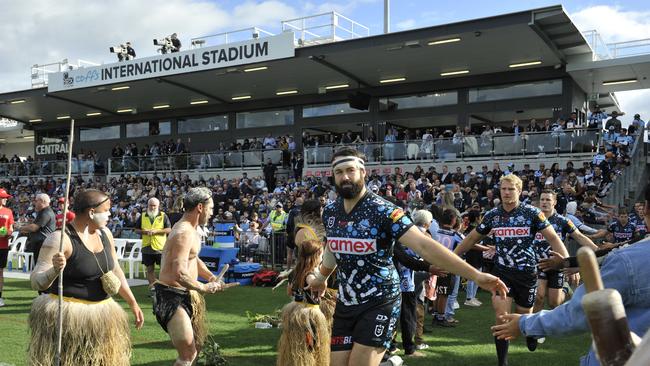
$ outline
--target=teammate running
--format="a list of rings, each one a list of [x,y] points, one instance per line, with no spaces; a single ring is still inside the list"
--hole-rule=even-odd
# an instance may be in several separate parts
[[[592,241],[580,232],[570,220],[554,211],[557,203],[557,196],[555,192],[551,190],[543,190],[540,196],[540,208],[562,241],[565,242],[568,235],[582,246],[587,246],[595,251],[599,248]],[[564,274],[556,270],[549,270],[545,272],[541,271],[538,272],[537,291],[533,312],[538,312],[543,309],[546,292],[548,287],[548,300],[550,308],[555,308],[564,302],[565,298],[565,294],[562,290],[564,282]],[[535,245],[538,252],[538,260],[549,258],[551,248],[540,232],[535,235]],[[577,284],[579,279],[576,273],[570,282]]]
[[[642,238],[637,228],[636,222],[631,221],[626,207],[622,206],[618,208],[618,213],[617,220],[615,220],[608,226],[607,231],[593,235],[592,238],[597,239],[607,236],[609,232],[613,238],[612,242],[618,245],[622,245],[632,243]]]
[[[325,208],[323,215],[327,236],[327,242],[322,264],[314,271],[315,279],[308,287],[317,297],[324,293],[327,279],[336,267],[339,289],[333,324],[331,343],[331,365],[377,366],[389,345],[400,310],[400,288],[399,277],[392,260],[392,251],[395,239],[412,249],[431,264],[475,281],[481,286],[495,295],[499,293],[505,298],[506,289],[504,283],[494,276],[478,272],[437,242],[426,236],[416,228],[402,210],[366,189],[365,184],[366,173],[363,154],[352,148],[344,147],[333,154],[332,167],[338,199]]]
[[[511,312],[512,304],[514,299],[516,313],[525,314],[531,313],[535,298],[535,293],[537,282],[537,258],[534,241],[536,233],[540,232],[550,245],[553,250],[563,255],[568,255],[564,245],[542,212],[535,207],[519,202],[519,197],[522,191],[522,180],[512,173],[501,177],[500,182],[501,205],[487,212],[478,227],[470,233],[456,249],[454,253],[461,255],[465,253],[485,236],[490,234],[494,237],[496,252],[494,259],[495,265],[492,272],[506,283],[509,289],[508,298],[491,297],[498,325],[503,322],[502,315]],[[495,338],[499,366],[507,365],[508,341]],[[527,346],[532,352],[537,346],[537,341],[533,338],[527,338]]]

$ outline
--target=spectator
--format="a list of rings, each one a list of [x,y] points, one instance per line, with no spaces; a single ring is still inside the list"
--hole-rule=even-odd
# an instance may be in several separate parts
[[[621,129],[621,121],[616,117],[619,116],[619,115],[617,111],[612,111],[611,116],[611,118],[606,122],[605,129],[612,132],[616,133],[620,133]]]
[[[37,215],[33,223],[22,226],[19,230],[21,234],[29,234],[29,235],[26,247],[28,252],[34,253],[34,261],[38,260],[41,247],[47,235],[55,231],[56,227],[55,220],[55,215],[50,205],[50,196],[44,193],[40,193],[35,196],[34,202],[34,208],[37,213]]]

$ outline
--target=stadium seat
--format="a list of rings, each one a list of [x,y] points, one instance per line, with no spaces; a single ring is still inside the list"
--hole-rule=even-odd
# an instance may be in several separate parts
[[[13,259],[18,259],[18,267],[20,268],[24,267],[24,271],[30,272],[32,268],[34,260],[33,257],[33,253],[25,252],[25,249],[27,241],[27,236],[22,236],[13,241],[12,246],[13,244],[14,249],[9,251],[8,256],[8,261],[13,261]]]
[[[114,241],[116,252],[117,257],[118,261],[124,259],[125,249],[126,249],[127,239],[125,239],[115,238]]]
[[[121,263],[128,263],[129,279],[134,279],[134,274],[135,272],[135,277],[139,277],[140,266],[142,259],[142,244],[141,240],[137,241],[132,241],[128,240],[129,243],[133,242],[134,243],[129,253],[128,257],[117,260]]]

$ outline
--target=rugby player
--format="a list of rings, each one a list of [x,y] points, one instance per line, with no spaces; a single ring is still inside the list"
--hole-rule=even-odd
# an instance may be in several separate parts
[[[455,254],[462,255],[487,235],[492,235],[496,246],[495,264],[492,272],[504,281],[510,290],[506,299],[493,296],[492,301],[497,323],[501,322],[501,315],[511,312],[512,304],[514,299],[516,313],[525,314],[531,313],[535,299],[535,293],[537,282],[537,258],[534,241],[536,233],[540,232],[554,251],[562,254],[562,256],[568,255],[566,248],[543,213],[537,208],[520,202],[519,197],[522,191],[522,180],[513,173],[500,177],[500,184],[501,204],[486,213],[478,227],[472,231],[455,250]],[[495,338],[498,362],[500,366],[507,365],[508,341]],[[530,351],[535,350],[537,346],[537,339],[527,337],[527,345]]]
[[[341,366],[378,366],[390,343],[400,311],[400,280],[392,259],[392,249],[396,240],[410,248],[431,264],[475,281],[480,286],[496,295],[501,294],[505,299],[506,285],[493,275],[479,272],[440,244],[419,231],[401,209],[366,189],[365,185],[366,173],[364,164],[365,156],[354,148],[344,147],[333,154],[332,168],[338,199],[324,208],[323,219],[327,235],[327,242],[322,264],[313,272],[316,278],[308,287],[316,297],[324,293],[327,279],[336,268],[339,285],[338,297],[333,322],[331,344],[332,353],[330,365]]]
[[[557,203],[557,194],[551,190],[543,190],[540,196],[540,208],[562,241],[566,243],[566,238],[569,236],[582,246],[587,246],[595,251],[599,249],[591,240],[581,233],[569,219],[559,214],[554,210]],[[537,312],[543,309],[547,288],[548,290],[548,300],[550,308],[554,308],[565,302],[565,294],[562,290],[564,282],[564,274],[558,270],[538,271],[537,292],[533,312]],[[534,238],[539,260],[549,258],[550,246],[539,231]],[[573,274],[570,282],[577,285],[579,279],[577,274]]]

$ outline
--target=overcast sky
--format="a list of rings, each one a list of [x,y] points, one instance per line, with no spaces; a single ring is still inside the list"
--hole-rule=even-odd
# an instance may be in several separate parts
[[[151,39],[177,32],[184,44],[188,46],[190,38],[254,26],[258,26],[273,33],[280,32],[280,21],[335,10],[369,27],[371,34],[383,33],[383,0],[284,1],[196,0],[151,0],[143,1],[121,0],[94,1],[80,0],[0,0],[2,11],[0,53],[0,92],[30,88],[30,65],[59,61],[66,58],[74,63],[79,59],[100,63],[114,61],[115,56],[108,53],[108,47],[131,40],[139,57],[156,54]],[[403,30],[490,16],[557,4],[557,1],[466,1],[393,0],[391,7],[391,27],[393,31]],[[646,1],[572,1],[562,4],[581,30],[597,29],[607,42],[612,42],[650,38],[650,3]],[[622,108],[630,118],[635,113],[640,113],[646,122],[650,114],[650,90],[617,93]]]

